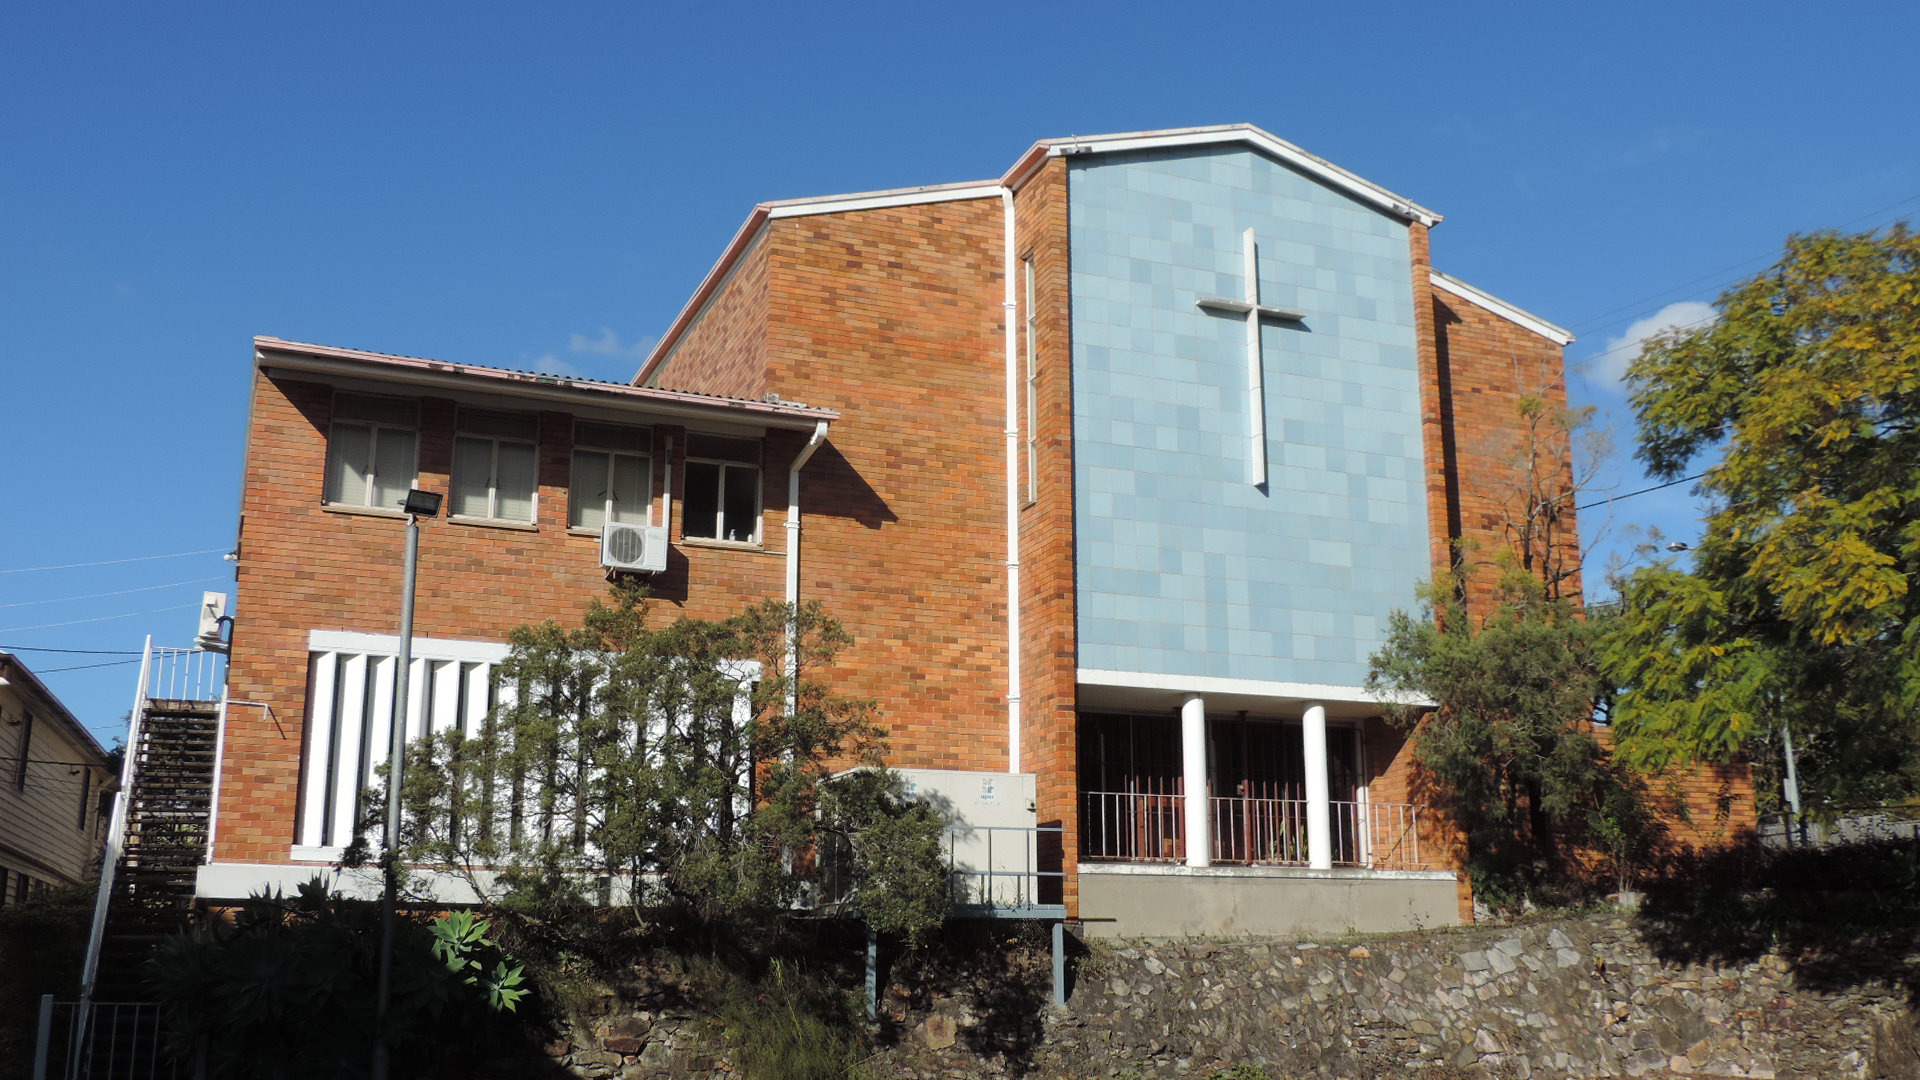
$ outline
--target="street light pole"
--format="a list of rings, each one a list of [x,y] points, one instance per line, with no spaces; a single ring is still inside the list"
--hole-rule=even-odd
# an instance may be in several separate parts
[[[409,708],[409,687],[420,516],[437,516],[442,496],[410,489],[403,505],[407,518],[400,631],[396,675],[390,725],[386,818],[383,857],[384,885],[382,905],[382,929],[377,977],[375,1040],[371,1071],[372,1080],[387,1080],[390,1072],[390,1036],[388,1026],[393,948],[395,932],[398,872],[396,854],[401,822],[400,792]]]

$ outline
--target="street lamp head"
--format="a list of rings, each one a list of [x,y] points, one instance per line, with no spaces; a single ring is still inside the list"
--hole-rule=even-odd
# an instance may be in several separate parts
[[[437,517],[444,496],[440,494],[410,488],[402,504],[403,512],[410,515],[430,517]]]
[[[1690,545],[1684,542],[1675,541],[1667,544],[1665,550],[1676,553],[1683,552],[1690,550]]]

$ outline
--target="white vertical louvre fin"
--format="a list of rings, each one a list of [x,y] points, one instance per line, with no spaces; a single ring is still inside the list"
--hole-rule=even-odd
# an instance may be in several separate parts
[[[310,665],[310,697],[305,717],[305,784],[299,835],[303,844],[310,846],[324,845],[323,831],[331,778],[328,769],[332,739],[336,659],[333,653],[312,654]]]
[[[365,720],[368,658],[362,654],[343,657],[340,662],[339,723],[331,773],[335,777],[332,804],[324,844],[341,845],[349,842],[354,832],[356,807],[362,764],[362,738]]]

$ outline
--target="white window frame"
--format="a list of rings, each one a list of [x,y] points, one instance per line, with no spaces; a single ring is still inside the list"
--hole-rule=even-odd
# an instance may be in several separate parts
[[[535,430],[532,439],[512,436],[481,433],[464,430],[457,418],[454,439],[454,450],[449,479],[450,502],[457,504],[463,479],[458,470],[461,441],[489,443],[486,512],[482,515],[450,513],[451,517],[461,520],[520,525],[536,525],[539,515],[540,467],[539,420],[537,416],[528,416]],[[528,447],[533,453],[533,484],[528,496],[528,512],[526,518],[503,516],[500,512],[500,448],[504,444]]]
[[[418,487],[419,454],[421,437],[417,401],[363,394],[353,396],[406,404],[414,410],[416,420],[410,426],[385,421],[338,417],[340,394],[336,393],[333,406],[334,418],[330,421],[326,458],[323,468],[322,485],[322,505],[345,508],[381,510],[400,514],[400,505],[381,506],[372,501],[381,480],[375,465],[379,460],[379,441],[383,432],[408,434],[412,437],[413,449],[412,459],[403,488]],[[337,434],[342,427],[365,429],[369,435],[364,489],[358,502],[341,498],[342,493],[333,489],[334,466],[339,445]]]
[[[693,519],[685,506],[694,487],[689,469],[686,478],[686,495],[682,496],[681,532],[683,539],[711,542],[758,545],[762,542],[764,519],[763,461],[748,462],[737,459],[694,455],[691,451],[693,439],[699,437],[699,433],[690,433],[689,452],[685,460],[686,465],[710,465],[718,467],[719,484],[715,496],[714,520],[708,526],[712,531],[711,535],[696,534],[689,529]],[[751,473],[754,499],[752,535],[744,540],[729,539],[723,535],[730,473],[745,471]],[[738,441],[750,440],[732,436],[713,436]],[[756,445],[763,445],[755,438]]]
[[[569,529],[598,532],[595,527],[581,524],[577,517],[579,508],[577,461],[580,454],[606,455],[608,464],[608,491],[602,507],[602,523],[655,525],[655,502],[653,490],[653,455],[651,450],[640,451],[597,444],[582,436],[583,422],[576,420],[575,437],[570,462],[567,519]],[[612,478],[623,458],[645,469],[644,498],[644,520],[639,522],[615,522]],[[651,431],[643,428],[634,428],[642,444],[651,446],[652,438]],[[592,422],[597,426],[606,427],[621,426]]]

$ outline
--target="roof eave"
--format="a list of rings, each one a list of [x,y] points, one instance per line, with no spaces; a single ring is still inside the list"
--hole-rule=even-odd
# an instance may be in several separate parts
[[[586,404],[630,408],[669,418],[745,421],[776,428],[811,431],[820,421],[837,421],[839,413],[829,408],[722,398],[627,384],[593,382],[386,354],[265,337],[254,338],[256,365],[328,375],[370,377],[419,386],[500,392],[564,404]]]
[[[1473,303],[1562,347],[1569,345],[1577,339],[1571,332],[1471,285],[1438,270],[1430,268],[1430,279],[1434,285],[1444,291]]]
[[[1035,167],[1029,159],[1037,156],[1061,156],[1234,143],[1246,143],[1395,216],[1431,227],[1444,220],[1443,216],[1249,123],[1154,130],[1044,140],[1035,144],[1008,174],[1010,180]]]

